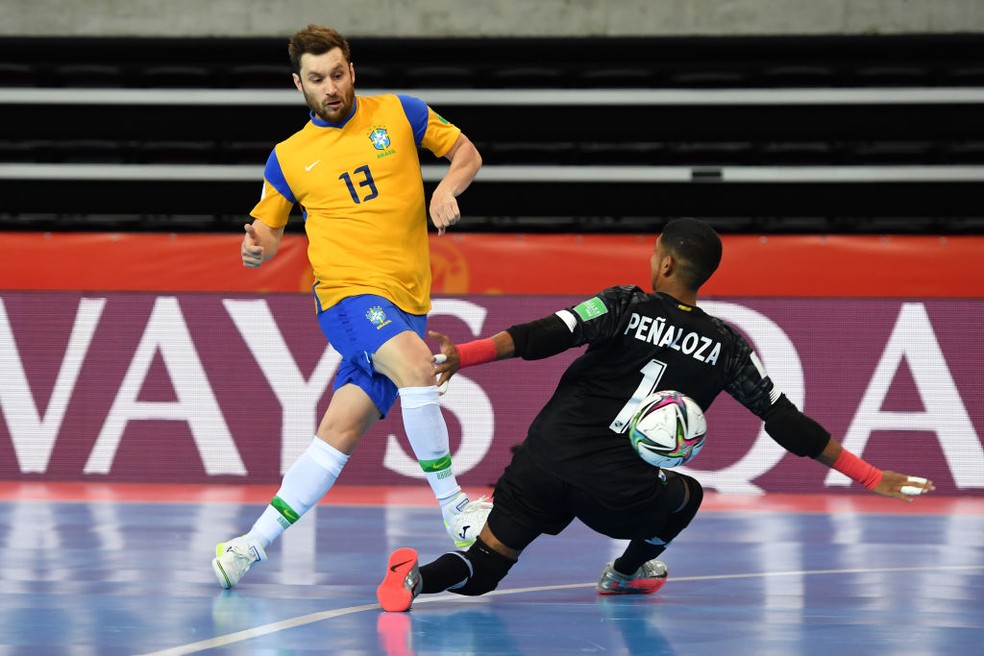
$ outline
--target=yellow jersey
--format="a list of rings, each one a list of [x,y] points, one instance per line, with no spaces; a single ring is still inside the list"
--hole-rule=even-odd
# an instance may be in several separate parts
[[[426,314],[430,309],[431,276],[423,182],[417,148],[423,147],[443,158],[462,132],[417,98],[398,94],[366,97],[356,97],[352,114],[342,123],[327,123],[312,113],[310,122],[288,139],[276,145],[266,163],[261,198],[250,214],[272,228],[284,227],[294,203],[300,203],[309,242],[308,255],[315,278],[314,290],[319,312],[348,297],[364,294],[380,295],[410,314]]]

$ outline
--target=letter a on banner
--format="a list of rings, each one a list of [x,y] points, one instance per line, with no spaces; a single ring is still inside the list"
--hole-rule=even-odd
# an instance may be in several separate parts
[[[177,299],[173,297],[160,297],[156,301],[147,325],[116,397],[85,466],[84,473],[109,474],[125,428],[130,421],[147,420],[184,421],[188,424],[207,474],[245,475],[246,471],[198,355]],[[177,398],[176,402],[150,402],[137,400],[141,389],[158,350],[168,373]]]
[[[984,488],[984,450],[948,367],[923,303],[904,303],[884,351],[852,421],[842,440],[843,446],[856,454],[862,454],[873,431],[922,431],[935,433],[957,488]],[[882,411],[882,406],[903,360],[907,361],[924,410],[912,412]],[[827,486],[848,486],[851,480],[832,469],[825,478]]]

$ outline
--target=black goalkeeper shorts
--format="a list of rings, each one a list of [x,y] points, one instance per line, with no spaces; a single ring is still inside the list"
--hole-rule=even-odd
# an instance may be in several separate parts
[[[671,471],[664,471],[665,479],[654,476],[652,484],[640,489],[638,499],[629,504],[607,505],[600,499],[558,478],[535,463],[522,446],[517,452],[495,486],[493,509],[488,519],[488,526],[497,539],[510,548],[520,551],[541,534],[558,535],[576,518],[598,533],[617,539],[649,539],[657,535],[671,512],[682,504],[685,488]]]

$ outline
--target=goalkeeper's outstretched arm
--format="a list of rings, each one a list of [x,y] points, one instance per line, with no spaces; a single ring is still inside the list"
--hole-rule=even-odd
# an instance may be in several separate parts
[[[888,470],[880,470],[847,450],[835,438],[830,437],[823,451],[815,457],[817,461],[842,473],[877,494],[910,502],[917,496],[929,493],[935,489],[933,482],[923,477],[907,475]]]
[[[446,336],[435,331],[428,331],[429,336],[437,340],[443,360],[435,359],[435,373],[439,376],[436,383],[442,387],[458,369],[497,360],[519,357],[529,360],[543,359],[562,352],[574,346],[574,336],[567,324],[555,314],[526,323],[515,325],[488,338],[484,338],[457,345]]]

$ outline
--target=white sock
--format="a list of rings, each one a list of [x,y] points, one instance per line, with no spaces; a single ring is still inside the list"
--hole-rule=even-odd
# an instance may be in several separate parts
[[[399,390],[405,431],[415,455],[443,511],[460,495],[461,489],[456,480],[451,463],[448,429],[440,407],[437,385],[423,387],[407,387]]]
[[[265,548],[281,536],[285,529],[294,523],[319,501],[333,485],[341,472],[349,457],[328,444],[316,436],[305,451],[290,468],[283,478],[280,488],[274,498],[254,524],[247,535],[247,539],[255,540]]]

